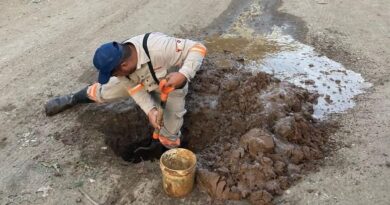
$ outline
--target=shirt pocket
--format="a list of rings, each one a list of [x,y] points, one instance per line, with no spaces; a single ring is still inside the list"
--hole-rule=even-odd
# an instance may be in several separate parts
[[[138,84],[142,83],[145,87],[146,90],[150,92],[158,87],[156,83],[154,81],[150,73],[148,65],[146,65],[148,64],[144,65],[139,69],[138,69],[133,73],[130,75],[129,76],[130,80],[136,84]]]

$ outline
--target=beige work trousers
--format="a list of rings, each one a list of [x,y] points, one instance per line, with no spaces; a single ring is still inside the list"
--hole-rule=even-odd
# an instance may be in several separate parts
[[[160,131],[160,135],[168,138],[173,141],[175,141],[182,136],[180,130],[183,124],[183,118],[186,112],[185,105],[185,97],[188,92],[188,83],[181,89],[177,89],[169,93],[165,107],[164,111],[163,120],[163,126]],[[156,103],[157,106],[160,106],[160,94],[159,89],[151,92],[153,99]]]

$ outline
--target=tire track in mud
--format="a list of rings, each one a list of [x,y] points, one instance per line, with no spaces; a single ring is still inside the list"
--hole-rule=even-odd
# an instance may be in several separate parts
[[[256,32],[263,34],[271,33],[274,26],[283,28],[284,32],[292,36],[296,39],[303,42],[308,32],[308,28],[306,27],[306,23],[300,18],[296,16],[286,13],[279,11],[279,9],[284,1],[281,0],[264,0],[260,1],[262,14],[258,19],[255,19],[250,23]]]

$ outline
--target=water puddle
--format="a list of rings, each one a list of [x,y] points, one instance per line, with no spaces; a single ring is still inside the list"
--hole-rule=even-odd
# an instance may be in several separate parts
[[[260,71],[268,73],[283,81],[287,81],[295,85],[306,89],[319,95],[318,101],[314,106],[314,112],[313,117],[319,119],[325,119],[330,114],[343,112],[355,105],[354,98],[357,95],[363,93],[365,89],[369,88],[371,84],[365,81],[359,73],[346,69],[343,65],[317,53],[313,47],[303,44],[295,40],[291,36],[279,34],[276,29],[272,34],[264,37],[252,35],[251,37],[234,36],[230,34],[223,36],[206,39],[207,46],[210,52],[218,52],[232,54],[237,57],[235,60],[241,63],[240,69],[250,70],[255,73]]]
[[[371,84],[365,81],[359,73],[346,69],[343,65],[317,53],[313,47],[306,45],[294,40],[291,36],[282,36],[275,33],[267,37],[282,47],[282,51],[275,54],[271,54],[261,61],[248,66],[249,69],[260,70],[269,73],[282,80],[285,80],[298,86],[319,94],[318,102],[314,107],[314,117],[320,119],[326,118],[327,114],[343,112],[351,108],[355,105],[354,97],[359,94],[363,93],[365,89],[369,88]]]

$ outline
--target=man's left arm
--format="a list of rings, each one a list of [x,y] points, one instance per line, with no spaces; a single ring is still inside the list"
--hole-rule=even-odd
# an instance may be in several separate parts
[[[206,47],[202,44],[200,43],[196,43],[195,45],[190,48],[186,57],[183,62],[183,66],[179,69],[179,73],[183,74],[186,77],[187,81],[191,81],[194,77],[196,73],[199,69],[205,56],[207,51]]]
[[[186,40],[186,44],[188,45],[188,49],[187,47],[185,51],[180,51],[188,54],[183,56],[184,59],[180,59],[178,60],[183,62],[181,67],[178,72],[170,73],[167,77],[167,81],[169,82],[165,85],[168,86],[172,86],[176,88],[179,88],[185,85],[185,83],[191,81],[194,77],[196,73],[199,69],[205,56],[207,51],[206,47],[202,44],[197,42],[194,42],[190,40]]]

